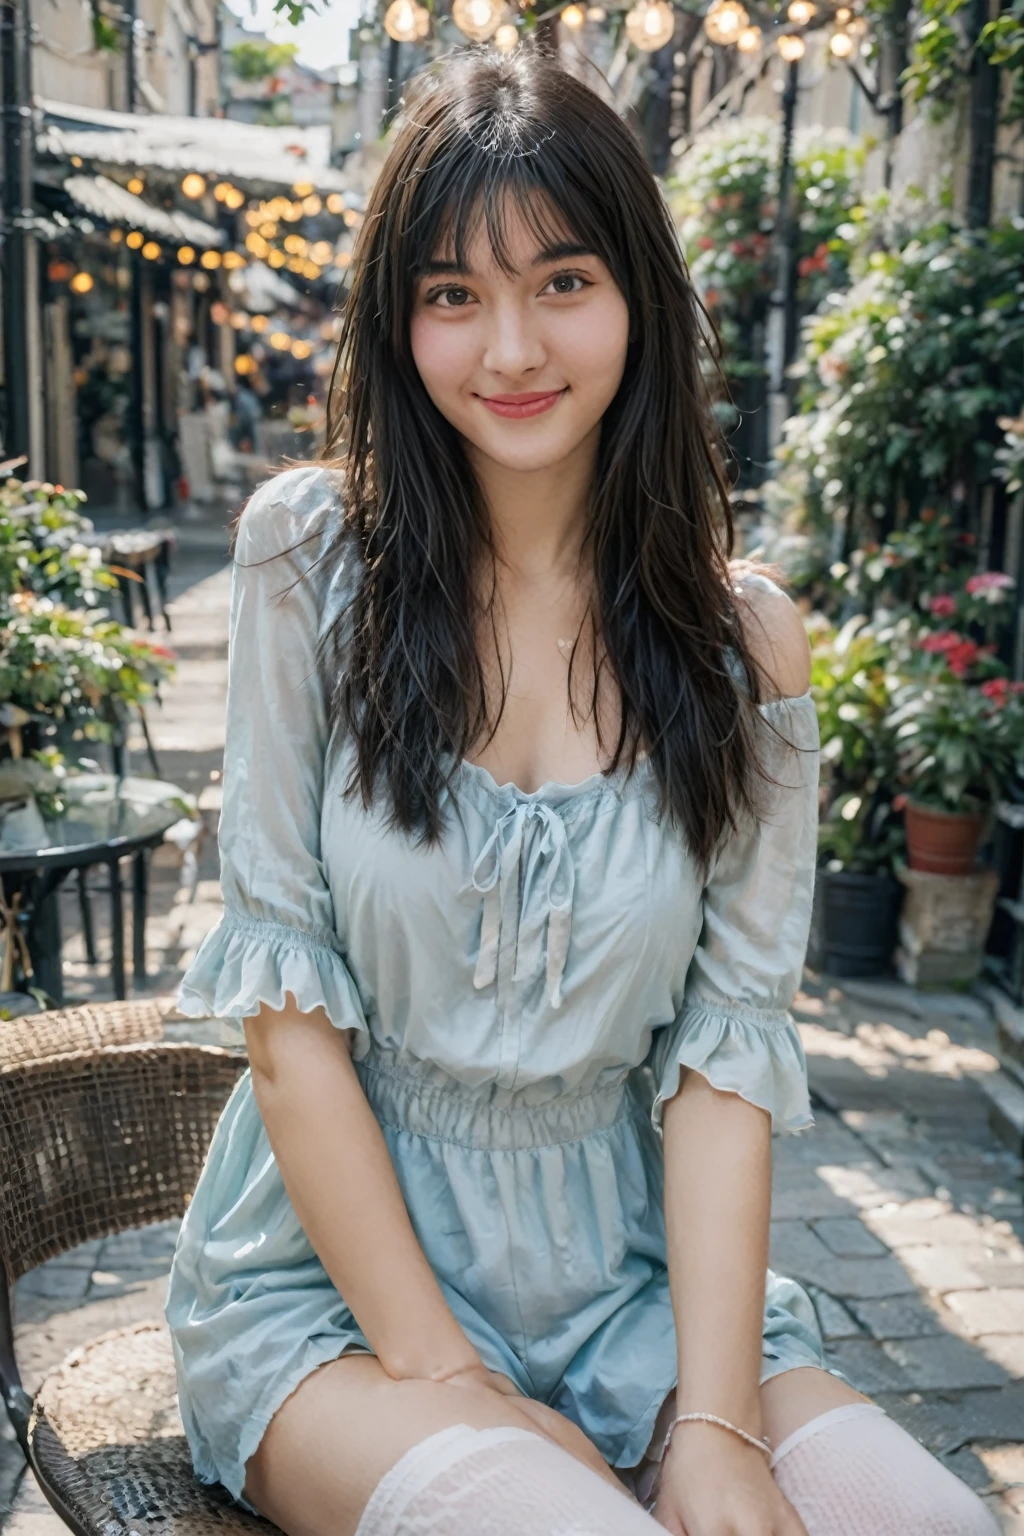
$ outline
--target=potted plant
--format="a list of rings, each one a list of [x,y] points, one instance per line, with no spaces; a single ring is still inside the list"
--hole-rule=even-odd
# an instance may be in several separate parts
[[[82,494],[49,484],[8,479],[0,485],[0,742],[11,760],[38,753],[46,744],[68,750],[76,743],[123,741],[132,709],[151,697],[172,671],[173,653],[110,617],[104,603],[118,587],[116,574],[102,564],[90,522],[81,513]]]
[[[891,720],[899,742],[899,774],[906,791],[906,825],[910,868],[945,875],[966,875],[974,872],[978,846],[993,805],[1014,772],[1024,767],[1024,685],[996,675],[975,686],[948,668],[940,676],[905,679],[894,696]],[[945,655],[955,663],[957,658],[951,647]]]
[[[892,689],[896,684],[891,633],[873,631],[860,615],[836,631],[822,624],[812,631],[812,692],[816,703],[821,741],[822,785],[828,804],[819,829],[820,862],[817,872],[808,959],[813,968],[841,976],[868,976],[886,971],[895,946],[902,889],[893,876],[893,863],[903,849],[903,830],[892,803],[895,787],[895,736],[890,722]]]

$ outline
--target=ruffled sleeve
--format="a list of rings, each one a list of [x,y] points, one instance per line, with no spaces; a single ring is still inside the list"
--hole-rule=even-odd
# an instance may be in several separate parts
[[[366,1033],[366,1023],[358,991],[341,952],[319,841],[328,730],[326,702],[315,655],[327,588],[320,558],[335,527],[340,503],[334,480],[323,470],[304,468],[275,477],[253,495],[240,520],[232,578],[223,802],[218,837],[225,914],[206,937],[181,981],[177,1003],[183,1014],[243,1020],[258,1013],[261,1003],[278,1010],[290,992],[302,1013],[323,1006],[334,1026]]]
[[[761,713],[779,734],[765,730],[764,763],[777,788],[768,785],[769,803],[761,820],[732,834],[720,851],[704,891],[702,932],[687,975],[682,1009],[673,1024],[658,1033],[652,1058],[656,1089],[653,1116],[659,1126],[664,1103],[678,1091],[685,1068],[701,1072],[715,1088],[736,1093],[770,1113],[774,1131],[795,1132],[812,1124],[804,1052],[789,1010],[800,982],[809,932],[817,849],[819,746],[816,710],[809,694],[761,706]]]

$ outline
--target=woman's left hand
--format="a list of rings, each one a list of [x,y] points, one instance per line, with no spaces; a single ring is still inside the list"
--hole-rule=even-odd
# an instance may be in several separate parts
[[[654,1513],[655,1520],[675,1536],[808,1536],[803,1522],[782,1494],[771,1475],[764,1454],[715,1427],[693,1424],[678,1429],[663,1463]]]

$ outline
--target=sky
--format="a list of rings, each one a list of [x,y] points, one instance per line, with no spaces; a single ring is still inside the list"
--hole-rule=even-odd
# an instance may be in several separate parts
[[[317,14],[310,12],[297,28],[279,20],[274,15],[273,0],[227,0],[228,7],[239,18],[246,29],[267,34],[274,42],[296,42],[299,46],[299,59],[304,65],[324,69],[347,59],[348,30],[356,25],[361,11],[361,0],[321,0]]]

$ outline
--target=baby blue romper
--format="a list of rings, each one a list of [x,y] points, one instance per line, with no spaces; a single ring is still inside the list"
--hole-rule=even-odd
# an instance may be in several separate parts
[[[333,749],[314,656],[317,636],[351,591],[352,569],[315,564],[341,513],[337,482],[326,470],[305,468],[280,475],[258,490],[242,516],[233,575],[224,795],[219,837],[225,913],[189,965],[177,999],[184,1014],[243,1019],[292,995],[302,1012],[320,1007],[349,1040],[360,1081],[383,1131],[416,1233],[455,1315],[485,1364],[578,1423],[613,1466],[636,1465],[649,1443],[660,1404],[676,1383],[676,1349],[666,1261],[660,1115],[688,1068],[770,1112],[776,1131],[810,1126],[805,1058],[788,1010],[799,982],[808,930],[816,852],[818,745],[815,708],[808,695],[762,707],[800,752],[770,742],[767,766],[780,784],[767,817],[724,840],[705,888],[680,837],[660,823],[651,767],[523,792],[469,763],[456,764],[442,843],[427,849],[342,794],[347,748]],[[184,1424],[198,1475],[240,1498],[247,1462],[278,1407],[317,1366],[369,1344],[318,1260],[285,1193],[246,1074],[227,1103],[180,1234],[166,1299]],[[768,1274],[761,1380],[794,1367],[825,1364],[809,1297],[792,1281]],[[359,1178],[359,1168],[324,1169],[324,1179]]]

